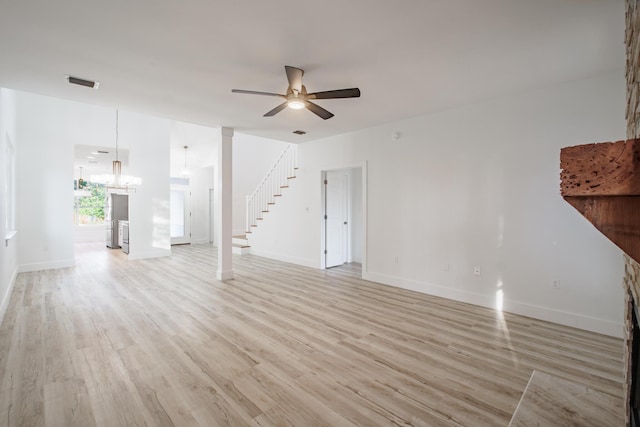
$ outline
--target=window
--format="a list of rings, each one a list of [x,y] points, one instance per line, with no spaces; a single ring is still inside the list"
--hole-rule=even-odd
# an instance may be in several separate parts
[[[104,224],[105,216],[105,204],[106,190],[104,185],[90,182],[83,182],[82,191],[85,195],[75,197],[74,216],[74,224],[79,225],[100,225]]]

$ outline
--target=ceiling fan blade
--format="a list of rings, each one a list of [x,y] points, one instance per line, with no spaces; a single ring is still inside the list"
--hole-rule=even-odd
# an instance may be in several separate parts
[[[247,94],[257,95],[274,96],[281,97],[285,98],[285,95],[274,93],[255,91],[248,90],[232,89],[233,94],[234,93],[238,93]]]
[[[334,116],[335,115],[320,106],[309,101],[307,101],[305,105],[307,109],[320,117],[325,120],[326,120]]]
[[[286,74],[289,83],[289,87],[293,90],[300,92],[302,91],[302,77],[305,72],[301,69],[294,67],[285,65]]]
[[[347,98],[360,97],[360,90],[357,88],[346,89],[334,90],[319,92],[312,93],[307,95],[307,99],[328,99]]]
[[[271,117],[275,115],[287,107],[287,102],[284,102],[263,115],[265,117]]]

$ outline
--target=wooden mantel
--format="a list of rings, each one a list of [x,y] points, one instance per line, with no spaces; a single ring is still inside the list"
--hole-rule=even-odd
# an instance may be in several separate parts
[[[581,145],[561,149],[561,196],[575,208],[599,230],[636,262],[640,262],[640,139]]]

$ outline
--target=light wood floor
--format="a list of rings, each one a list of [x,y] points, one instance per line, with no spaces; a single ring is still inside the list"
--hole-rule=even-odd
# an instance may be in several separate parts
[[[78,248],[76,268],[20,274],[4,321],[0,327],[0,426],[243,426],[326,425],[507,426],[534,369],[564,378],[621,399],[622,340],[490,310],[360,280],[357,265],[322,271],[272,261],[254,256],[234,257],[236,279],[223,284],[215,280],[215,251],[207,246],[175,246],[171,258],[127,262],[121,253],[86,244]]]

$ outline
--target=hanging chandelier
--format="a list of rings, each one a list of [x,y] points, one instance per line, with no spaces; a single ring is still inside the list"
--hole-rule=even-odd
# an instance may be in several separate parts
[[[76,182],[75,180],[74,193],[74,197],[87,197],[91,196],[91,191],[90,191],[86,189],[87,183],[82,177],[82,171],[83,167],[79,167],[80,172],[80,176],[78,180]]]
[[[118,134],[119,116],[117,108],[116,111],[116,126],[115,130],[116,138],[115,142],[116,144],[116,158],[112,163],[112,174],[91,175],[91,181],[96,183],[105,184],[106,189],[119,190],[135,190],[136,186],[141,185],[141,178],[127,175],[122,175],[122,163],[119,159],[118,154]]]

